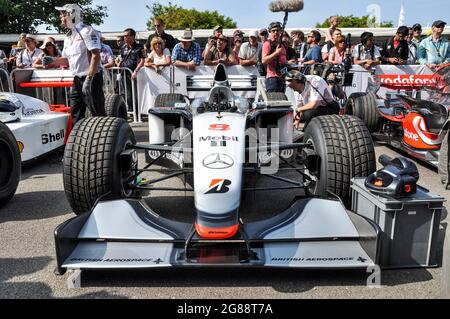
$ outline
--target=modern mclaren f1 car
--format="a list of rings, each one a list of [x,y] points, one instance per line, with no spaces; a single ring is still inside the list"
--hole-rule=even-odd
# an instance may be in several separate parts
[[[380,229],[375,223],[346,209],[349,200],[351,178],[359,176],[369,176],[376,168],[374,146],[370,134],[362,121],[354,117],[327,116],[314,119],[303,134],[294,135],[292,106],[284,94],[265,93],[259,78],[255,99],[245,98],[234,95],[243,81],[242,76],[236,84],[228,77],[224,65],[218,65],[207,95],[190,100],[181,94],[165,94],[158,96],[155,106],[149,111],[150,144],[138,144],[131,128],[124,120],[112,118],[89,118],[76,125],[69,137],[64,158],[64,186],[69,203],[77,216],[59,226],[54,232],[59,275],[71,270],[198,267],[362,268],[378,265]],[[241,216],[242,195],[247,192],[266,192],[268,198],[275,190],[298,190],[298,196],[290,206],[269,219],[246,223]],[[196,214],[190,223],[167,219],[153,211],[141,195],[150,191],[150,200],[153,191],[193,192]],[[185,177],[185,188],[159,187],[158,183],[177,177]],[[256,176],[278,182],[268,187],[250,187],[248,181]],[[138,162],[138,151],[147,152],[148,164],[142,169]],[[143,174],[150,171],[164,175],[151,179],[142,179]],[[286,171],[295,172],[295,177],[289,178],[278,174]],[[186,211],[180,206],[179,215]]]
[[[450,63],[442,66],[432,75],[377,75],[380,84],[389,89],[391,93],[387,93],[386,98],[381,99],[373,92],[355,94],[350,97],[346,106],[346,114],[353,115],[362,119],[374,137],[406,152],[412,156],[438,167],[441,145],[449,130],[450,84]]]

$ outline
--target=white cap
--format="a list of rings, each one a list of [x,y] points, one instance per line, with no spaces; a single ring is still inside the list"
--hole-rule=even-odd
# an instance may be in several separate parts
[[[26,34],[25,39],[31,39],[35,41],[36,41],[36,36],[35,36],[32,34]]]
[[[64,11],[72,13],[76,11],[80,12],[81,11],[81,7],[77,4],[67,4],[61,7],[55,7],[56,10],[60,11]]]
[[[251,30],[249,33],[249,37],[253,37],[257,38],[259,37],[259,33],[258,30]]]

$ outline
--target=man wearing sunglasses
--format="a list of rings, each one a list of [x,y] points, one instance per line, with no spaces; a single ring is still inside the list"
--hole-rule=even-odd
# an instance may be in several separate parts
[[[165,32],[165,24],[163,20],[159,18],[155,18],[153,22],[153,26],[155,29],[155,33],[151,34],[147,40],[145,47],[147,53],[150,53],[152,49],[151,48],[151,42],[155,37],[159,37],[163,39],[165,44],[165,48],[169,49],[171,53],[177,42],[173,36]]]
[[[266,84],[266,92],[285,92],[285,83],[281,78],[282,74],[282,70],[285,66],[287,61],[286,51],[285,47],[281,44],[280,38],[282,35],[282,27],[280,22],[274,22],[269,25],[268,31],[269,29],[270,36],[269,40],[263,44],[262,55],[262,63],[267,67]]]
[[[422,28],[421,24],[417,23],[412,26],[413,35],[412,42],[419,46],[419,45],[422,40]]]
[[[381,60],[384,64],[399,65],[406,65],[409,55],[409,48],[408,44],[406,40],[409,34],[409,28],[405,26],[402,26],[397,29],[395,36],[393,37],[384,44],[381,54],[382,54]]]
[[[432,28],[432,35],[422,41],[419,46],[418,53],[419,61],[421,65],[426,65],[430,68],[435,68],[441,64],[450,62],[450,47],[449,42],[446,38],[442,36],[446,24],[447,23],[441,20],[438,20],[433,23]]]

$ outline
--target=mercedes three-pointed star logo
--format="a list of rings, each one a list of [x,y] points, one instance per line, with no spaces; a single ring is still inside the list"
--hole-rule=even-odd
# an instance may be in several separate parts
[[[203,162],[204,167],[211,169],[219,170],[223,169],[227,169],[233,166],[234,164],[234,160],[229,156],[225,154],[211,154],[204,159]]]

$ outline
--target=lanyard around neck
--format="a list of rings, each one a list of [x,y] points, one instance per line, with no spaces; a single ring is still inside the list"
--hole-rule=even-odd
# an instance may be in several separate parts
[[[438,47],[436,44],[433,40],[433,38],[432,41],[431,41],[437,52],[439,58],[443,57],[442,56],[440,52],[441,44],[440,38],[439,41],[438,39],[439,45]]]
[[[36,49],[34,49],[32,54],[30,58],[29,50],[25,50],[27,51],[27,55],[30,62],[30,63],[34,63],[33,62],[32,60],[36,51]]]

